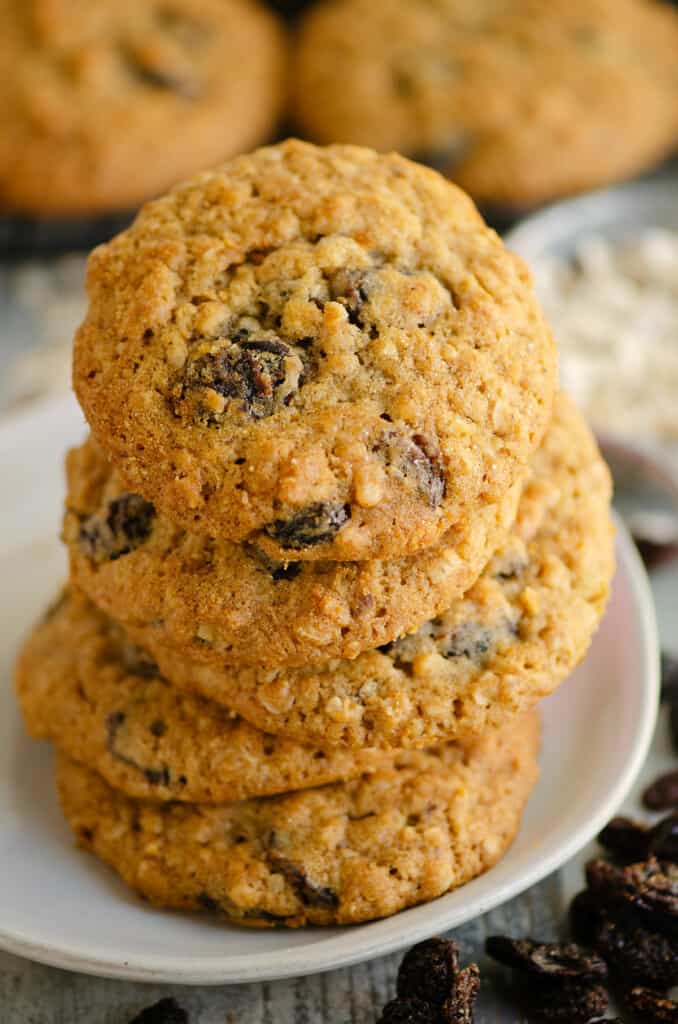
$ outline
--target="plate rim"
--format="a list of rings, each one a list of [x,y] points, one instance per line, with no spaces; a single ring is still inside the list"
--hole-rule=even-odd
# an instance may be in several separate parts
[[[435,907],[446,895],[419,908],[411,908],[384,920],[345,927],[327,942],[259,953],[215,956],[210,958],[148,953],[131,963],[126,957],[97,956],[66,944],[59,947],[0,927],[0,949],[54,967],[101,977],[144,982],[162,982],[209,986],[269,981],[326,972],[395,952],[440,931],[444,931],[483,914],[527,890],[572,858],[593,839],[626,798],[644,763],[651,744],[658,711],[660,682],[658,628],[648,578],[639,556],[625,528],[617,518],[617,539],[618,571],[623,571],[636,606],[641,666],[639,698],[641,710],[632,745],[622,771],[594,813],[573,832],[565,843],[545,856],[538,856],[528,869],[502,883],[497,888],[446,914],[443,908],[386,935],[379,934],[379,927],[403,918],[410,911]],[[36,404],[0,422],[0,443],[28,417],[73,411],[73,400],[58,399]],[[360,930],[366,930],[361,942],[355,942]]]

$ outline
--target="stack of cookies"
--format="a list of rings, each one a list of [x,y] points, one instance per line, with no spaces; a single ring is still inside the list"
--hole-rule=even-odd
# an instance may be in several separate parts
[[[130,229],[91,254],[88,273],[89,313],[76,338],[73,379],[93,435],[68,456],[65,535],[72,581],[28,639],[17,663],[18,691],[29,732],[55,742],[61,806],[78,839],[156,905],[201,910],[258,926],[344,923],[380,917],[438,896],[489,868],[509,846],[537,775],[539,728],[534,705],[564,679],[584,654],[601,617],[613,568],[609,477],[588,429],[557,388],[554,347],[523,265],[484,224],[467,196],[434,172],[392,154],[289,142],[229,162],[145,206]]]

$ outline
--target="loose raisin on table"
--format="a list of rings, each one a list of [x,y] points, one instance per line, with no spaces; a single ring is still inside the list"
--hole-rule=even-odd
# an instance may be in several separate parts
[[[678,770],[674,770],[659,777],[649,786],[645,790],[643,794],[643,802],[649,810],[667,810],[674,807],[678,807]]]
[[[675,862],[678,857],[678,811],[657,822],[651,829],[624,817],[616,817],[599,833],[598,840],[620,863],[631,864],[652,855],[661,860]]]
[[[673,561],[678,557],[678,545],[672,544],[656,543],[645,538],[640,538],[634,537],[635,544],[646,568],[650,571],[660,566]]]
[[[586,876],[589,887],[603,903],[619,912],[636,917],[645,927],[678,937],[678,866],[651,857],[647,860],[621,869],[597,858],[586,865]]]
[[[571,933],[576,942],[585,946],[594,947],[596,936],[603,917],[603,911],[600,902],[594,893],[587,889],[580,892],[573,899],[570,905],[569,916]]]
[[[659,860],[670,862],[674,864],[678,863],[678,812],[674,812],[656,823],[649,831],[648,852]]]
[[[143,1010],[132,1019],[128,1024],[189,1024],[189,1016],[187,1011],[181,1007],[175,999],[166,997]]]
[[[477,964],[472,964],[458,972],[453,982],[453,989],[452,994],[447,1001],[443,1004],[441,1014],[442,1024],[473,1024],[474,1005],[480,989],[480,976]]]
[[[385,1005],[379,1018],[377,1024],[437,1024],[437,1010],[424,1000],[416,997],[403,997],[399,996]]]
[[[661,657],[661,695],[662,701],[667,701],[671,703],[678,703],[678,657],[663,651]]]
[[[398,970],[397,983],[397,993],[399,997],[417,996],[432,1004],[441,1006],[452,994],[453,984],[459,968],[457,944],[448,939],[437,936],[413,946],[405,955]]]
[[[649,988],[641,987],[633,987],[625,995],[625,1001],[633,1013],[637,1015],[639,1021],[643,1024],[678,1024],[678,1003]]]
[[[601,986],[572,981],[561,981],[556,983],[539,983],[532,987],[527,995],[527,1001],[531,1011],[540,1021],[556,1024],[585,1024],[595,1017],[605,1013],[609,1001],[606,989]]]
[[[608,970],[603,959],[594,953],[576,944],[541,943],[531,939],[514,939],[504,936],[491,936],[486,940],[485,948],[488,955],[504,965],[528,974],[536,975],[542,978],[585,981],[594,981],[606,978]]]
[[[599,834],[597,838],[599,843],[617,859],[623,863],[631,863],[641,860],[648,855],[649,839],[649,832],[645,826],[625,817],[619,816],[612,819]]]
[[[285,548],[296,550],[319,545],[332,540],[350,518],[350,506],[346,505],[323,503],[317,503],[309,506],[287,520],[276,520],[264,528],[265,534]]]
[[[631,927],[604,917],[597,931],[595,942],[596,949],[604,958],[615,975],[627,983],[643,985],[663,989],[669,988],[678,983],[678,943],[668,937],[637,927]]]

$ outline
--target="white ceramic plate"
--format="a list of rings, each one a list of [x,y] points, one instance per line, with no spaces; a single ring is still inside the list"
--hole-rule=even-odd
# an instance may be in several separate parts
[[[656,624],[645,575],[630,542],[621,531],[618,540],[619,567],[610,608],[584,665],[544,707],[545,730],[541,780],[530,802],[519,837],[505,858],[491,872],[449,895],[386,920],[349,928],[258,932],[148,908],[92,857],[76,849],[59,813],[53,789],[50,750],[24,737],[11,693],[11,664],[20,636],[53,595],[66,565],[57,541],[62,493],[61,462],[64,449],[84,435],[84,423],[72,400],[43,404],[0,424],[0,479],[2,483],[2,528],[0,532],[0,604],[1,610],[0,669],[4,676],[0,699],[0,948],[57,966],[112,977],[206,984],[270,979],[322,971],[384,954],[464,922],[513,897],[561,865],[590,840],[622,802],[647,753],[656,714],[658,683]]]

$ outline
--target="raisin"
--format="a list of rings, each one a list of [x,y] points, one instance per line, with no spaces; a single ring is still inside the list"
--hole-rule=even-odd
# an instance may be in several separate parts
[[[655,569],[664,564],[674,561],[678,555],[678,545],[671,543],[658,543],[649,539],[640,537],[634,537],[634,541],[637,549],[645,566],[648,571]]]
[[[154,785],[162,785],[166,787],[170,785],[170,776],[168,767],[165,765],[158,769],[154,768],[142,768],[140,769],[149,784]],[[135,767],[139,767],[130,759],[121,758],[118,754],[119,759],[125,760],[129,764]]]
[[[365,326],[362,316],[362,310],[369,297],[367,288],[368,280],[368,274],[362,270],[342,268],[333,273],[329,280],[329,289],[331,299],[343,305],[347,312],[349,322],[362,330]]]
[[[125,637],[116,647],[116,653],[127,671],[131,674],[141,676],[145,678],[150,678],[160,675],[157,665],[149,654]]]
[[[415,434],[412,439],[411,444],[406,454],[406,461],[403,468],[406,475],[412,475],[416,481],[419,489],[428,499],[431,507],[436,508],[441,504],[446,492],[446,483],[441,454],[438,446],[422,434]]]
[[[474,623],[467,623],[456,627],[451,633],[447,642],[441,652],[446,659],[464,657],[476,662],[481,660],[483,656],[492,648],[494,640],[494,633],[489,627]]]
[[[613,819],[600,834],[598,838],[599,842],[613,854],[618,861],[629,864],[652,855],[659,859],[674,862],[678,859],[678,813],[673,813],[649,828],[622,817]]]
[[[433,937],[414,946],[403,957],[397,976],[397,993],[399,997],[418,996],[435,1005],[441,1005],[451,996],[453,983],[458,971],[458,949],[455,943],[445,938]]]
[[[661,694],[662,700],[672,703],[678,702],[678,657],[663,651],[661,657]]]
[[[390,656],[394,652],[394,648],[395,648],[398,641],[394,640],[381,645],[375,649],[385,655]]]
[[[495,578],[506,581],[515,579],[521,575],[529,565],[529,558],[517,556],[509,557],[500,563],[495,572]]]
[[[377,1024],[435,1024],[435,1012],[430,1004],[417,997],[399,997],[392,1000],[385,1005],[379,1018]]]
[[[637,918],[645,927],[676,937],[678,933],[678,866],[652,857],[646,861],[623,868],[617,868],[600,859],[591,861],[585,866],[588,885],[603,903],[617,912]]]
[[[418,492],[426,498],[431,508],[438,508],[446,494],[446,483],[443,463],[437,441],[422,434],[416,434],[411,437],[407,437],[394,431],[385,432],[373,449],[381,454],[386,465],[394,467],[402,476],[411,481]]]
[[[643,826],[627,818],[619,816],[612,819],[605,827],[598,836],[598,842],[619,860],[625,863],[630,863],[641,860],[648,855],[648,830]]]
[[[660,860],[670,862],[674,864],[678,863],[678,812],[674,812],[656,823],[649,831],[648,853]]]
[[[678,1024],[678,1003],[649,988],[641,987],[635,987],[626,992],[625,999],[629,1007],[643,1024]]]
[[[218,902],[205,891],[201,891],[196,897],[196,901],[200,908],[207,913],[215,915],[219,913],[221,908]]]
[[[658,777],[643,793],[643,802],[649,810],[666,810],[678,806],[678,769]]]
[[[126,720],[126,714],[121,711],[116,711],[109,714],[106,719],[106,728],[107,736],[106,743],[108,751],[112,757],[142,774],[150,785],[161,785],[167,787],[170,783],[170,773],[166,764],[159,768],[141,766],[136,760],[117,749],[120,731]]]
[[[137,494],[124,493],[108,503],[103,514],[97,513],[85,520],[81,526],[78,541],[89,557],[98,562],[109,560],[114,561],[140,547],[148,538],[151,532],[155,515],[154,506]]]
[[[603,916],[603,912],[600,903],[595,894],[588,890],[583,890],[574,897],[570,905],[569,916],[571,933],[576,942],[588,946],[593,947]]]
[[[324,503],[314,503],[287,520],[277,520],[265,527],[264,533],[283,547],[298,550],[331,541],[350,518],[351,513],[350,506]]]
[[[452,994],[442,1007],[441,1016],[443,1024],[473,1024],[473,1016],[474,1006],[480,987],[480,979],[479,970],[477,964],[472,964],[459,972],[453,982],[453,989]]]
[[[576,981],[562,981],[557,983],[533,983],[527,997],[532,1011],[541,1021],[568,1024],[584,1024],[594,1017],[605,1013],[608,1005],[608,994],[602,986],[583,983]]]
[[[180,1006],[174,998],[164,998],[156,1003],[144,1009],[131,1020],[128,1024],[189,1024],[189,1016],[187,1011]]]
[[[279,339],[259,339],[250,337],[249,332],[242,330],[213,351],[205,352],[186,362],[182,384],[177,390],[180,400],[193,393],[198,392],[197,413],[208,422],[217,422],[220,414],[200,398],[200,394],[213,392],[225,399],[238,402],[243,410],[254,419],[266,418],[282,407],[287,406],[304,382],[304,364],[300,356],[291,346]],[[180,405],[174,411],[181,412]]]
[[[429,630],[441,655],[446,658],[465,657],[480,664],[484,655],[491,651],[501,641],[516,637],[518,633],[518,624],[506,618],[492,625],[472,622],[462,623],[451,628],[445,618],[432,619]]]
[[[302,571],[304,565],[300,562],[281,562],[271,557],[255,544],[246,545],[251,555],[274,581],[280,581],[284,580],[291,581],[298,577]]]
[[[202,92],[202,86],[196,77],[188,74],[179,67],[173,68],[156,59],[153,53],[146,48],[139,46],[133,46],[125,49],[122,55],[126,68],[136,81],[151,88],[171,92],[183,99],[189,101],[197,100]]]
[[[499,962],[514,969],[544,978],[570,980],[593,981],[607,977],[607,967],[602,958],[575,944],[540,943],[531,939],[514,939],[504,936],[490,936],[486,941],[485,948],[488,955]]]
[[[171,70],[142,64],[134,60],[131,65],[138,80],[148,86],[171,92],[184,99],[190,101],[196,100],[200,97],[202,90],[200,83],[192,77],[175,73]]]
[[[274,872],[282,874],[293,890],[300,901],[306,906],[335,909],[339,906],[339,899],[337,894],[328,887],[313,885],[298,867],[286,858],[276,853],[270,853],[269,858],[271,868]]]
[[[664,989],[669,988],[678,983],[678,945],[669,938],[641,928],[626,928],[619,923],[604,918],[597,931],[595,943],[596,949],[605,959],[612,971],[626,982]]]
[[[262,909],[254,909],[246,911],[243,915],[243,919],[250,920],[264,921],[273,924],[282,924],[288,922],[289,917],[285,915],[278,915]]]

